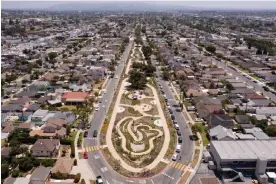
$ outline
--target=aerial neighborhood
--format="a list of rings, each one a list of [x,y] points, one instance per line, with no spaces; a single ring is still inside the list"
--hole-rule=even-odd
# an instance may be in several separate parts
[[[272,184],[276,181],[276,12],[258,12],[204,11],[152,12],[146,9],[154,2],[149,2],[144,10],[131,11],[137,2],[131,6],[126,2],[120,2],[125,9],[129,8],[129,12],[113,11],[65,11],[51,11],[7,10],[2,8],[1,29],[1,182],[5,184],[67,184],[78,183],[85,184],[100,183],[181,184],[218,184],[222,183],[245,184],[251,183]],[[117,7],[116,2],[108,2],[110,6]],[[78,9],[83,3],[75,3]]]

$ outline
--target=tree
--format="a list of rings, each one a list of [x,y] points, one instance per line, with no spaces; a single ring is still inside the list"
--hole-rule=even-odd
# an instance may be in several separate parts
[[[8,177],[9,175],[9,165],[5,163],[6,164],[1,164],[1,178],[4,179]]]
[[[216,47],[212,45],[209,45],[204,48],[209,52],[214,53],[216,52]]]
[[[265,129],[265,133],[266,132],[268,136],[272,137],[276,137],[276,126],[269,126]]]
[[[261,55],[262,53],[262,52],[259,48],[256,52],[256,55]]]
[[[37,59],[39,60],[36,60],[36,64],[39,64],[37,65],[42,66],[42,62],[43,63],[41,59]]]
[[[57,57],[57,53],[55,52],[50,52],[48,55],[49,59],[52,60]]]
[[[162,73],[162,75],[163,79],[167,81],[170,80],[171,76],[168,70],[164,70]]]
[[[32,169],[33,167],[33,160],[29,157],[25,157],[21,158],[21,159],[19,163],[19,169],[25,172],[26,172]]]
[[[234,90],[234,88],[232,84],[231,83],[227,83],[226,86],[226,87],[229,91]]]
[[[65,58],[67,57],[67,54],[63,54],[62,57]]]
[[[130,87],[134,89],[144,89],[145,85],[146,87],[147,80],[145,74],[143,72],[139,71],[136,69],[135,69],[131,71],[130,74],[128,82],[132,83],[131,84]]]
[[[201,133],[202,131],[201,126],[198,124],[193,124],[191,130],[192,128],[192,131],[195,135],[197,132]]]
[[[215,89],[216,88],[214,82],[211,82],[209,88],[211,89]]]
[[[19,170],[16,169],[12,171],[12,177],[15,178],[19,176]]]

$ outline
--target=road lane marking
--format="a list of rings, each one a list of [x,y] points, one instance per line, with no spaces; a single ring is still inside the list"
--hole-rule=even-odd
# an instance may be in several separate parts
[[[162,173],[162,174],[171,179],[174,180],[174,178],[165,173]]]
[[[101,157],[97,154],[95,155],[94,156],[95,159],[99,159]]]
[[[184,171],[186,167],[186,165],[184,164],[179,163],[172,161],[169,163],[169,167],[170,166],[177,169],[181,171]]]
[[[105,167],[101,168],[102,173],[103,172],[106,172],[108,170],[107,167]]]
[[[133,183],[135,181],[131,180],[125,180],[128,182]]]
[[[153,180],[151,179],[152,184],[154,184]]]
[[[141,184],[145,184],[146,182],[146,180],[139,180],[139,183]]]

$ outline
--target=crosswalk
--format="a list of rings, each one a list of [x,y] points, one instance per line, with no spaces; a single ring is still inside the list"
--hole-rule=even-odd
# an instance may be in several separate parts
[[[179,170],[184,171],[186,167],[186,165],[179,163],[171,161],[170,161],[168,165]]]
[[[83,152],[90,152],[99,150],[103,148],[103,146],[88,146],[83,148]]]

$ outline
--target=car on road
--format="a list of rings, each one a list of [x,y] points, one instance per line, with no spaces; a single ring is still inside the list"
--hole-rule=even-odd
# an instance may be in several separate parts
[[[172,161],[176,161],[177,159],[177,154],[174,154],[172,157]]]
[[[174,114],[173,113],[172,109],[168,109],[170,114]]]
[[[182,143],[183,141],[182,137],[178,137],[178,143]]]
[[[173,115],[171,115],[171,119],[174,120],[175,120],[175,116]]]
[[[268,87],[267,86],[263,86],[263,89],[266,91],[270,91]]]
[[[84,133],[84,137],[87,137],[88,135],[88,131],[85,131]]]
[[[255,83],[257,83],[257,81],[255,80],[252,81]]]
[[[95,129],[93,132],[93,137],[97,137],[98,133],[97,129],[96,131]]]
[[[200,118],[195,118],[196,123],[197,122],[200,122],[204,120]]]
[[[179,125],[178,124],[174,124],[175,129],[178,130],[179,130]]]
[[[118,79],[118,76],[116,74],[115,79]]]
[[[180,136],[181,136],[181,133],[178,129],[177,131],[177,135]]]
[[[84,159],[88,159],[88,152],[86,150],[84,153]]]
[[[96,179],[96,184],[103,184],[103,180],[101,176],[97,176]]]
[[[101,108],[98,106],[97,106],[95,107],[95,111],[97,111]]]
[[[179,143],[176,147],[176,151],[178,154],[181,150],[181,145]]]

